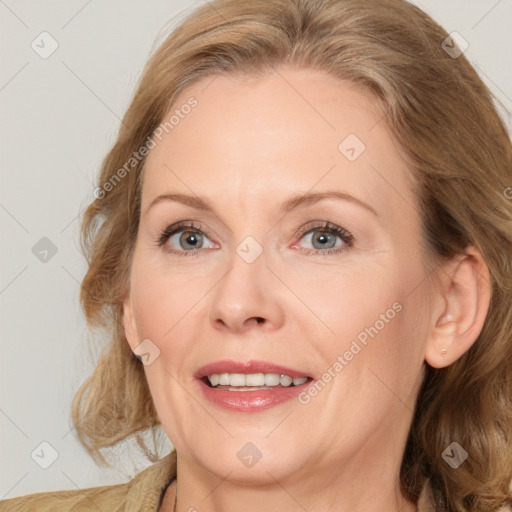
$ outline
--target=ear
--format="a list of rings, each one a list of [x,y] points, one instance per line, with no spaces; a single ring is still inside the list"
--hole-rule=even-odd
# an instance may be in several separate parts
[[[138,335],[138,331],[133,313],[133,309],[131,301],[131,294],[128,290],[123,299],[123,324],[125,335],[132,351],[139,345]]]
[[[426,344],[425,359],[428,364],[435,368],[441,368],[449,366],[465,353],[471,347],[478,337],[483,327],[490,303],[491,291],[489,271],[479,251],[475,247],[466,248],[466,255],[458,256],[441,267],[438,278],[438,284],[436,305],[433,309],[432,327]]]

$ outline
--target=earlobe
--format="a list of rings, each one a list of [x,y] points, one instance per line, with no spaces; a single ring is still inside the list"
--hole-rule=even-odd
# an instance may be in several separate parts
[[[431,330],[427,342],[425,352],[425,361],[434,368],[441,368],[449,366],[470,349],[477,339],[483,327],[489,308],[491,293],[489,271],[479,251],[473,247],[466,249],[466,255],[456,257],[440,269],[439,287],[437,291],[439,308],[434,312]]]

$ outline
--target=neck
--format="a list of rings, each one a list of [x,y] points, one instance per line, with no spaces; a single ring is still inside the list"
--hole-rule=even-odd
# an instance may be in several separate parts
[[[272,475],[272,471],[264,472],[265,478],[254,483],[246,480],[238,480],[228,471],[226,477],[220,478],[178,453],[177,474],[177,494],[176,503],[163,502],[162,512],[197,512],[239,512],[241,502],[245,512],[258,512],[278,509],[282,512],[323,512],[327,510],[335,510],[339,512],[366,512],[370,510],[385,510],[389,512],[417,512],[417,505],[406,500],[401,494],[398,483],[398,468],[386,463],[373,462],[362,467],[360,460],[353,460],[340,469],[339,464],[334,467],[304,467],[299,471],[285,477],[276,478]]]

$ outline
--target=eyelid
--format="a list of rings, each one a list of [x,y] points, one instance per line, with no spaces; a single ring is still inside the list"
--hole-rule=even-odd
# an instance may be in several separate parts
[[[188,220],[190,221],[179,221],[168,226],[162,230],[155,240],[157,246],[167,253],[179,256],[191,256],[196,255],[199,251],[203,250],[203,248],[186,251],[167,247],[167,243],[171,237],[180,232],[188,230],[198,232],[207,237],[215,245],[219,245],[215,241],[216,236],[210,236],[207,229],[204,228],[200,222]]]
[[[327,221],[312,221],[297,230],[295,237],[301,237],[311,231],[316,230],[323,230],[327,231],[332,230],[333,232],[345,234],[347,238],[354,239],[353,235],[346,229],[331,222]]]
[[[158,236],[157,241],[160,245],[164,244],[169,238],[178,232],[187,230],[196,231],[207,236],[209,238],[216,238],[215,236],[213,237],[209,235],[209,230],[205,228],[200,222],[194,221],[179,221],[165,227]]]
[[[312,221],[299,229],[293,237],[300,240],[307,234],[316,231],[323,231],[334,235],[341,239],[343,243],[340,247],[324,249],[309,249],[309,248],[302,250],[308,254],[324,255],[340,253],[349,249],[354,246],[355,238],[353,234],[343,227],[328,221]],[[295,248],[298,242],[294,242],[291,247]]]
[[[328,221],[315,221],[311,221],[297,230],[292,238],[297,241],[292,243],[292,247],[295,248],[298,241],[302,239],[306,234],[316,231],[323,231],[334,235],[341,239],[343,243],[341,247],[322,249],[313,249],[307,248],[302,251],[309,254],[327,255],[341,252],[346,250],[353,246],[354,236],[347,230],[341,226]],[[156,241],[159,247],[166,245],[170,238],[177,233],[188,230],[198,232],[210,239],[214,245],[218,245],[215,240],[216,236],[210,236],[209,230],[204,228],[200,222],[187,220],[188,221],[179,221],[168,226],[161,232]],[[189,250],[189,251],[164,248],[164,250],[172,254],[193,256],[204,249],[202,248]]]

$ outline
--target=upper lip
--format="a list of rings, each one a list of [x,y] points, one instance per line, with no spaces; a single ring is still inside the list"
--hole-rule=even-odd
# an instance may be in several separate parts
[[[264,361],[252,360],[246,361],[222,360],[210,363],[202,367],[195,373],[195,377],[199,379],[215,374],[228,373],[240,373],[244,374],[265,373],[272,373],[288,375],[293,378],[305,377],[309,377],[307,372]]]

